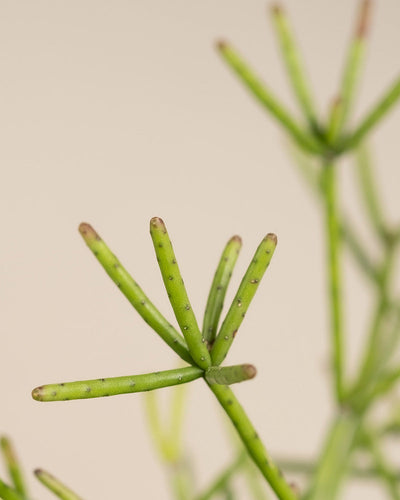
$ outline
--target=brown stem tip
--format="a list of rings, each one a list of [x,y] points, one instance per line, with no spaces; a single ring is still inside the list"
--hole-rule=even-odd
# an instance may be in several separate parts
[[[33,399],[37,401],[41,401],[42,399],[42,386],[41,386],[33,389],[31,394]]]
[[[236,235],[235,234],[232,238],[231,236],[230,242],[236,242],[241,245],[242,244],[242,240],[240,236]]]
[[[162,219],[158,217],[153,217],[150,221],[150,229],[160,229],[164,230],[165,233],[166,229],[166,228],[164,223]]]
[[[276,246],[277,244],[277,236],[273,233],[268,233],[265,238],[266,239],[273,241],[275,244]]]
[[[273,3],[271,7],[271,13],[274,15],[278,16],[284,14],[284,9],[282,5],[283,4],[277,3]]]
[[[217,51],[218,50],[222,52],[229,48],[229,43],[224,40],[218,40],[216,44]]]
[[[251,379],[255,377],[257,373],[257,370],[255,366],[250,364],[246,364],[244,365],[243,366],[243,370],[245,374],[248,379]]]
[[[97,232],[93,229],[91,225],[83,222],[79,226],[79,231],[84,239],[87,241],[88,240],[92,240],[94,239],[99,240],[101,239]]]
[[[34,474],[37,476],[39,476],[43,475],[44,472],[43,469],[38,468],[34,470]]]
[[[370,24],[371,12],[372,3],[371,0],[364,0],[361,4],[359,14],[356,32],[356,38],[365,38],[368,34]]]

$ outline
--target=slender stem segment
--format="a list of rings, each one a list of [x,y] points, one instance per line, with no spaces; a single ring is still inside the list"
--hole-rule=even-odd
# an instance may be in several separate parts
[[[24,479],[21,467],[17,458],[16,453],[13,447],[11,441],[7,437],[3,436],[0,441],[1,448],[2,452],[8,471],[10,477],[13,485],[16,491],[23,497],[27,497],[27,490]]]
[[[199,367],[187,367],[176,369],[146,374],[89,380],[45,385],[35,388],[32,392],[32,396],[34,400],[47,402],[54,401],[62,401],[93,398],[148,391],[165,387],[187,383],[200,378],[204,372]]]
[[[3,500],[26,500],[26,498],[19,493],[1,480],[0,481],[0,498]]]
[[[352,452],[355,446],[361,422],[360,416],[349,413],[345,413],[338,416],[334,421],[328,433],[327,440],[325,444],[321,455],[317,463],[317,468],[311,479],[311,483],[308,491],[303,500],[336,500],[339,489],[348,470],[349,465]]]
[[[357,152],[356,170],[358,175],[358,182],[362,196],[365,208],[374,229],[385,245],[388,240],[388,231],[382,209],[382,205],[377,192],[376,182],[373,175],[371,158],[366,147],[361,146]]]
[[[41,469],[36,469],[34,472],[39,481],[43,484],[59,498],[62,500],[83,500],[65,485],[53,476],[47,472]]]
[[[277,244],[277,238],[275,234],[269,233],[261,242],[243,278],[235,297],[223,323],[211,351],[213,365],[220,365],[225,358],[236,334],[244,318],[246,312],[255,294],[259,284],[270,262]]]
[[[162,219],[156,217],[150,220],[150,232],[164,284],[178,323],[185,338],[191,355],[193,359],[199,367],[206,369],[211,363],[210,355],[205,340],[200,331],[185,288],[168,233]]]
[[[256,368],[250,364],[243,364],[241,365],[237,365],[229,366],[225,367],[213,366],[207,369],[205,373],[205,378],[209,384],[215,384],[230,385],[244,381],[249,380],[255,377],[257,372]]]
[[[226,292],[232,273],[234,267],[241,248],[242,242],[240,236],[233,236],[228,242],[223,252],[214,277],[208,298],[204,317],[203,330],[203,335],[209,346],[212,346],[216,336],[218,325],[224,302]]]
[[[362,435],[366,440],[366,442],[373,459],[375,467],[382,481],[386,487],[389,495],[392,500],[400,500],[400,492],[397,473],[389,463],[384,455],[378,440],[378,437],[368,430]]]
[[[337,199],[336,188],[336,167],[332,164],[326,164],[324,167],[324,179],[326,218],[326,235],[328,258],[330,309],[331,317],[332,355],[333,361],[332,366],[334,373],[334,380],[336,396],[338,403],[342,402],[344,397],[343,376],[343,360],[344,356],[343,327],[342,293],[341,280],[340,249],[340,229],[338,219]]]
[[[281,5],[277,4],[272,7],[272,16],[278,39],[280,44],[282,57],[286,67],[290,83],[301,108],[309,123],[312,131],[318,131],[319,129],[315,107],[307,80],[305,74],[299,51],[297,46],[286,14]]]
[[[129,274],[93,228],[88,223],[83,223],[79,226],[79,230],[86,243],[110,277],[144,320],[182,359],[192,365],[193,361],[189,353],[185,340],[164,317],[153,304],[145,294],[138,284]]]
[[[271,114],[284,128],[295,141],[304,149],[312,153],[320,153],[324,149],[317,140],[310,134],[304,131],[291,115],[266,86],[253,72],[232,47],[225,42],[220,42],[217,47],[224,59],[237,75],[246,87],[260,103],[264,107],[268,110]]]
[[[345,139],[341,147],[342,151],[353,149],[364,139],[368,132],[378,124],[383,118],[397,103],[400,97],[400,79],[399,77],[369,112],[356,129],[347,139]]]
[[[195,500],[211,500],[217,494],[221,492],[225,488],[226,484],[230,482],[234,475],[243,465],[246,459],[246,454],[243,452],[221,473],[218,475],[207,489],[206,491],[196,497]]]
[[[282,473],[268,454],[255,429],[244,410],[236,398],[231,389],[227,386],[215,384],[208,385],[213,392],[235,427],[243,443],[254,462],[268,482],[269,484],[280,500],[298,500],[290,486],[283,477]]]
[[[369,25],[371,5],[370,0],[364,0],[361,4],[358,18],[357,20],[355,33],[350,43],[346,63],[343,72],[342,81],[339,95],[340,95],[341,104],[338,110],[336,129],[341,132],[345,126],[353,104],[359,80],[360,70],[364,60],[366,40]]]

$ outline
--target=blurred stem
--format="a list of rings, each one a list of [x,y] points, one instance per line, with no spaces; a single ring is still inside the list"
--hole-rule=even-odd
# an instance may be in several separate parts
[[[319,127],[315,110],[315,107],[305,74],[298,48],[295,42],[293,34],[286,14],[282,6],[277,4],[272,7],[272,17],[276,31],[281,50],[282,58],[286,68],[291,86],[301,108],[309,123],[311,131],[315,132],[319,131]]]
[[[385,366],[386,356],[381,356],[384,350],[384,335],[383,335],[386,317],[390,306],[389,297],[389,290],[390,282],[393,266],[394,249],[390,245],[383,260],[380,276],[379,285],[377,292],[376,304],[371,326],[369,337],[365,351],[364,357],[357,380],[349,393],[348,400],[350,405],[359,410],[363,405],[369,405],[369,396],[365,397],[369,390],[371,385],[375,382],[379,373]]]
[[[0,498],[4,500],[26,500],[26,498],[19,493],[13,488],[8,485],[1,480],[0,481]]]
[[[388,239],[388,232],[385,221],[376,187],[376,182],[373,175],[370,155],[365,146],[361,146],[357,151],[356,169],[358,176],[358,184],[360,188],[364,204],[370,221],[378,236],[385,245]]]
[[[358,86],[360,72],[364,59],[365,54],[366,36],[368,28],[370,13],[370,0],[365,0],[361,2],[359,14],[356,25],[356,31],[349,45],[346,61],[343,72],[341,85],[339,94],[341,103],[338,109],[337,123],[336,125],[338,133],[344,129],[354,101],[354,97]]]
[[[305,500],[333,500],[337,498],[338,491],[349,467],[352,452],[356,444],[358,434],[361,423],[361,416],[351,413],[340,413],[333,422],[328,433],[326,441],[321,454],[317,462],[316,470],[311,479],[311,483],[308,491],[305,496]]]
[[[17,456],[13,446],[11,442],[7,437],[3,436],[0,441],[1,448],[2,452],[8,471],[10,477],[13,485],[16,491],[23,497],[27,497],[27,491],[21,467],[17,458]]]
[[[336,172],[337,166],[331,163],[324,165],[323,177],[323,182],[325,197],[326,239],[326,244],[328,255],[329,289],[331,324],[331,331],[333,354],[333,361],[334,379],[336,398],[339,404],[343,401],[344,393],[343,370],[344,347],[343,336],[343,316],[342,297],[341,274],[340,251],[340,233],[338,217],[338,209],[336,179]]]
[[[397,79],[381,98],[372,108],[353,133],[343,141],[340,149],[342,152],[354,149],[363,141],[366,136],[383,118],[397,103],[400,97],[400,78]]]
[[[211,484],[206,491],[196,497],[196,500],[209,500],[215,496],[216,494],[221,492],[230,481],[236,472],[242,467],[245,462],[247,454],[244,450],[235,459],[227,468],[214,479]]]
[[[267,109],[270,113],[283,127],[301,148],[314,154],[319,154],[324,150],[324,146],[312,135],[304,131],[301,127],[261,80],[256,76],[252,70],[232,47],[225,42],[220,42],[217,47],[224,59],[251,93],[261,105]]]
[[[147,419],[152,437],[156,448],[166,466],[172,490],[177,500],[192,500],[191,490],[193,489],[188,472],[188,465],[182,454],[182,423],[185,404],[186,389],[182,386],[174,387],[169,423],[169,427],[163,428],[160,417],[160,409],[158,404],[156,392],[146,394],[145,398]]]
[[[349,250],[355,262],[369,279],[375,284],[377,280],[377,272],[374,264],[371,258],[365,251],[364,247],[360,242],[360,240],[353,227],[345,214],[341,213],[339,217],[340,233],[341,237]],[[291,149],[291,153],[295,163],[304,179],[322,202],[324,194],[319,172],[317,166],[313,167],[311,158],[307,156],[297,148],[292,145]]]
[[[377,471],[379,476],[384,483],[390,496],[394,500],[400,500],[400,493],[397,475],[384,456],[377,437],[369,431],[363,433],[363,436],[373,459]]]
[[[59,498],[62,500],[83,500],[79,496],[70,489],[56,478],[47,472],[41,469],[34,470],[34,472],[39,481],[43,484]]]

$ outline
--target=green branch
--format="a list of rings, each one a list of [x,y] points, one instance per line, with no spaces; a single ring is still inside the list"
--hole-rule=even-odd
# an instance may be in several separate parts
[[[324,165],[324,178],[326,217],[326,229],[329,277],[330,310],[331,318],[331,331],[333,355],[333,365],[336,398],[339,403],[343,402],[344,394],[344,367],[344,345],[343,322],[342,296],[341,275],[340,250],[340,232],[338,216],[336,185],[336,167],[331,164]]]
[[[282,473],[267,452],[255,429],[244,410],[229,387],[215,384],[209,384],[209,386],[233,424],[250,456],[277,496],[281,500],[298,500],[290,486],[283,477]]]
[[[211,356],[213,365],[220,365],[225,358],[232,344],[234,338],[245,316],[247,310],[257,290],[259,284],[270,262],[277,244],[277,239],[276,235],[269,233],[261,242],[243,278],[236,294],[221,327],[211,351]]]
[[[197,379],[203,376],[203,370],[197,367],[187,367],[176,369],[146,374],[88,380],[45,385],[35,388],[32,392],[32,396],[34,400],[47,402],[54,401],[62,401],[102,397],[147,391],[187,383]]]
[[[86,223],[82,223],[79,227],[80,233],[88,246],[109,276],[144,320],[182,359],[190,364],[194,363],[188,351],[187,345],[184,339],[163,316],[152,303],[137,283],[123,267],[119,261],[92,227]]]
[[[289,77],[289,81],[300,106],[310,125],[312,132],[319,131],[319,127],[315,107],[306,77],[300,55],[284,9],[279,5],[274,5],[272,9],[272,16],[278,40],[280,44],[282,58],[286,68]]]
[[[59,498],[62,500],[83,500],[66,486],[53,476],[47,472],[41,469],[36,469],[34,472],[39,481],[43,484]]]
[[[184,284],[171,243],[164,223],[161,218],[156,217],[150,220],[150,231],[155,251],[165,287],[176,318],[187,343],[191,356],[198,366],[204,369],[208,368],[211,364],[211,358],[207,346],[198,326],[197,321],[188,298]]]
[[[11,441],[7,437],[3,436],[0,440],[1,449],[8,471],[10,477],[13,485],[17,493],[18,493],[23,497],[27,497],[27,490],[24,479],[21,467],[17,458],[16,453],[13,447]]]
[[[223,252],[214,277],[208,298],[205,312],[202,333],[209,346],[213,344],[217,333],[218,325],[224,302],[226,292],[232,273],[234,267],[242,245],[240,236],[233,236],[228,242]]]
[[[300,146],[304,149],[314,154],[321,154],[324,148],[312,135],[304,131],[291,115],[277,99],[266,86],[253,72],[232,47],[225,42],[220,42],[217,47],[224,59],[227,63],[237,75],[242,82],[262,106],[266,108],[277,121],[282,125],[285,130],[296,142]]]

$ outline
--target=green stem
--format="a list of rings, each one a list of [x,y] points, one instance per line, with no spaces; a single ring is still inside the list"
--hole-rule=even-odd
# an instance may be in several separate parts
[[[195,500],[209,500],[222,491],[226,485],[243,465],[246,459],[247,453],[243,452],[221,473],[215,478],[205,492],[195,497]]]
[[[22,496],[19,492],[12,488],[1,480],[0,481],[0,498],[3,500],[26,500],[26,497]]]
[[[92,227],[86,223],[82,223],[79,227],[80,233],[88,246],[104,269],[131,304],[150,327],[187,363],[193,364],[193,361],[188,351],[187,345],[184,339],[163,316],[152,303],[137,283],[124,268],[119,261]]]
[[[234,267],[242,245],[240,236],[233,236],[228,242],[223,252],[214,277],[208,298],[205,312],[202,332],[205,339],[209,346],[212,346],[216,336],[220,317],[223,307],[226,292],[232,273]]]
[[[378,441],[376,437],[369,432],[366,432],[363,436],[366,440],[366,442],[370,451],[375,464],[375,467],[380,477],[386,486],[388,492],[390,496],[393,500],[400,500],[400,492],[399,488],[398,479],[396,473],[389,464],[384,456]]]
[[[361,146],[357,152],[357,157],[356,168],[362,196],[366,210],[373,227],[378,235],[382,240],[383,244],[387,244],[388,240],[388,230],[386,226],[385,219],[382,210],[376,187],[376,182],[373,176],[371,160],[366,148]]]
[[[327,438],[320,457],[317,462],[317,467],[308,490],[304,498],[306,500],[332,500],[336,499],[338,491],[347,472],[349,467],[351,455],[356,443],[358,433],[361,423],[361,416],[350,413],[341,413],[334,421],[328,433]]]
[[[80,500],[82,499],[66,486],[53,476],[47,472],[41,469],[34,470],[36,476],[39,480],[43,484],[58,497],[62,500]]]
[[[310,125],[311,131],[318,131],[319,129],[315,107],[306,77],[298,48],[296,44],[284,9],[279,5],[274,5],[272,11],[274,24],[281,51],[283,61],[285,64],[291,86],[302,110]]]
[[[33,399],[46,402],[93,398],[140,392],[148,391],[170,386],[182,384],[195,380],[203,376],[204,371],[197,367],[188,367],[177,369],[146,374],[89,380],[45,385],[35,388],[32,392]]]
[[[277,244],[277,236],[271,233],[266,235],[260,244],[242,280],[238,290],[222,325],[211,351],[211,356],[213,365],[220,365],[225,358],[232,344],[234,338],[243,320],[250,303],[256,292],[259,284],[270,262]]]
[[[355,262],[369,279],[375,284],[377,280],[377,272],[374,264],[371,258],[365,251],[364,245],[361,244],[353,226],[349,222],[346,214],[341,213],[339,219],[341,237],[349,250]],[[291,147],[292,156],[303,178],[320,200],[323,200],[324,193],[318,170],[312,166],[310,158],[305,156],[298,148]]]
[[[208,368],[205,374],[205,378],[209,384],[231,385],[240,382],[249,380],[255,377],[257,372],[255,367],[250,364],[244,364],[240,365],[236,365],[230,366],[225,367],[215,366]]]
[[[378,102],[373,107],[354,132],[345,140],[341,146],[341,151],[346,151],[356,148],[366,136],[383,118],[397,103],[400,97],[400,78],[398,78]]]
[[[27,497],[27,490],[24,479],[21,467],[17,458],[16,453],[13,447],[11,441],[7,437],[3,436],[0,441],[1,450],[7,467],[10,478],[15,489],[22,497]]]
[[[393,266],[393,251],[389,250],[383,261],[377,293],[377,301],[372,319],[370,331],[363,359],[356,382],[350,392],[348,398],[349,402],[353,407],[358,408],[368,403],[368,399],[364,395],[368,394],[371,387],[376,381],[379,374],[384,368],[387,360],[386,356],[392,353],[387,353],[387,347],[385,344],[384,328],[387,315],[390,311],[390,305],[388,297],[388,291],[390,284],[391,273]]]
[[[229,387],[215,384],[209,384],[209,386],[233,424],[249,454],[280,500],[296,500],[296,496],[289,485],[284,478],[281,472],[268,454],[255,429],[244,410]]]
[[[204,369],[208,368],[211,364],[211,358],[207,346],[198,326],[197,321],[188,298],[184,284],[170,240],[164,222],[159,217],[153,217],[150,222],[150,231],[154,247],[164,284],[168,294],[169,299],[179,325],[187,343],[191,356],[198,366]]]
[[[344,348],[342,295],[341,276],[340,249],[340,228],[339,228],[336,186],[336,166],[332,164],[325,164],[324,171],[325,207],[327,248],[328,256],[329,282],[330,311],[331,319],[331,332],[333,352],[333,363],[335,391],[337,400],[340,404],[343,400],[344,395],[343,368]]]
[[[237,53],[234,49],[224,42],[220,42],[218,48],[223,58],[261,105],[267,109],[271,114],[283,127],[296,142],[300,146],[304,149],[314,154],[319,154],[323,151],[323,147],[314,136],[308,133],[303,131],[301,126],[295,121],[291,115],[277,99],[266,86],[253,72]]]
[[[365,55],[365,42],[369,23],[371,2],[368,0],[364,0],[361,4],[360,12],[358,17],[355,35],[350,43],[346,62],[343,73],[340,92],[339,92],[341,104],[338,109],[337,123],[336,124],[337,131],[341,132],[345,126],[353,104],[359,80],[360,71]]]

